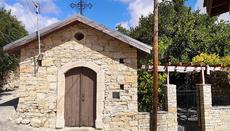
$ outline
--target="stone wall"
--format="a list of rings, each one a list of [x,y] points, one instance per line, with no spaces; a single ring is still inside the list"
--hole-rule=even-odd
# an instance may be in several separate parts
[[[131,112],[127,113],[121,113],[115,114],[109,117],[105,117],[104,120],[106,124],[105,125],[105,129],[108,129],[112,131],[116,130],[117,131],[129,130],[136,131],[150,131],[151,124],[150,126],[151,121],[150,118],[151,118],[149,113],[145,112]],[[157,127],[158,125],[158,131],[178,131],[177,118],[177,110],[176,91],[176,86],[174,85],[168,85],[166,86],[167,98],[168,100],[166,104],[167,106],[167,111],[158,111],[158,122]]]
[[[205,131],[230,131],[230,106],[212,106],[212,98],[211,89],[211,85],[197,85],[197,89],[199,90],[200,94],[200,102],[201,120],[202,130]]]
[[[103,83],[105,90],[103,91],[104,97],[103,106],[97,108],[103,108],[103,114],[96,114],[104,118],[110,117],[119,113],[137,112],[137,49],[130,46],[91,28],[85,25],[79,23],[76,25],[70,26],[47,36],[41,40],[42,46],[42,51],[44,55],[42,63],[42,66],[38,66],[36,62],[37,52],[37,43],[35,42],[26,46],[21,49],[20,68],[20,97],[17,111],[18,115],[17,123],[26,124],[36,127],[46,127],[55,128],[57,107],[57,88],[65,88],[63,87],[58,87],[58,72],[60,68],[69,63],[79,62],[84,63],[91,62],[100,67],[104,74],[105,83]],[[80,41],[75,40],[74,35],[77,32],[82,32],[86,37]],[[120,99],[116,99],[112,98],[113,92],[120,92]],[[119,63],[120,58],[124,59],[124,64]],[[124,84],[124,89],[120,89],[120,84]],[[107,123],[103,118],[103,122]]]
[[[144,112],[132,112],[128,113],[120,113],[116,115],[109,117],[105,118],[105,122],[104,129],[106,131],[122,131],[126,130],[137,131],[150,131],[151,129],[151,124],[150,113]],[[169,113],[165,111],[159,111],[158,114],[158,131],[177,131],[177,118],[176,118],[174,113]]]
[[[177,113],[177,106],[176,89],[176,85],[167,85],[165,86],[166,90],[166,94],[167,98],[166,103],[166,111],[158,112],[158,130],[161,131],[178,131]]]

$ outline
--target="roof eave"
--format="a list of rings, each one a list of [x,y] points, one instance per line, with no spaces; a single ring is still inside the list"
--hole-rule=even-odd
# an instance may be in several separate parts
[[[41,37],[43,37],[51,33],[64,27],[69,25],[70,24],[78,21],[79,22],[87,25],[93,28],[106,34],[132,46],[149,54],[151,53],[152,47],[145,44],[132,38],[121,33],[117,31],[114,31],[109,29],[104,26],[98,24],[93,21],[90,20],[85,17],[78,15],[77,15],[65,20],[57,23],[47,27],[41,30]],[[3,47],[3,50],[6,52],[14,52],[14,51],[19,49],[23,46],[24,46],[28,43],[35,41],[37,37],[35,32],[31,34],[22,38]]]

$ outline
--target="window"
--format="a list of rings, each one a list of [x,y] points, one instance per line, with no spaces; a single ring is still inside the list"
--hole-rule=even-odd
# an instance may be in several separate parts
[[[80,41],[80,40],[84,39],[84,34],[80,32],[77,32],[74,36],[76,40]]]
[[[124,84],[121,84],[120,87],[121,90],[124,90]]]
[[[120,58],[119,62],[123,64],[124,64],[124,59],[122,58]]]
[[[115,99],[120,99],[120,92],[113,92],[112,97]]]

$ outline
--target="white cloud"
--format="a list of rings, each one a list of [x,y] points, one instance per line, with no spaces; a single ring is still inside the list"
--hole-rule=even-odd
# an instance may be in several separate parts
[[[222,20],[230,22],[230,13],[226,12],[228,13],[221,14],[218,18],[219,21]]]
[[[123,21],[125,22],[120,22],[117,24],[116,25],[116,26],[120,25],[125,28],[128,29],[130,28],[128,21]]]
[[[128,28],[132,26],[137,26],[139,21],[139,17],[140,19],[141,15],[146,16],[152,12],[153,10],[153,0],[114,0],[117,1],[122,2],[126,4],[128,4],[128,9],[130,17],[130,20],[118,23],[119,24],[120,24],[126,28]]]
[[[141,15],[146,16],[150,13],[154,12],[153,11],[153,0],[115,0],[113,1],[118,1],[124,3],[124,4],[128,4],[128,12],[130,16],[130,20],[121,22],[120,22],[116,25],[121,24],[124,28],[128,28],[127,29],[133,26],[137,26],[139,21],[139,17],[140,19]],[[196,11],[198,9],[199,9],[201,13],[206,13],[206,10],[203,6],[203,0],[197,0],[195,6]],[[230,21],[230,17],[229,13],[227,13],[220,15],[218,18],[218,20],[221,20]],[[170,1],[172,0],[168,0]]]
[[[42,13],[47,13],[58,14],[60,10],[59,9],[54,2],[54,0],[39,0],[39,1],[41,5],[41,9]]]
[[[114,0],[117,1],[127,4],[128,4],[128,11],[130,16],[130,20],[121,22],[117,24],[120,24],[125,28],[129,29],[131,27],[137,26],[139,21],[139,19],[142,15],[145,16],[146,16],[153,12],[153,0]],[[159,3],[163,1],[162,0],[158,0]],[[170,0],[169,0],[167,1],[172,1]]]
[[[15,3],[11,5],[4,3],[4,5],[5,9],[10,10],[11,10],[12,15],[16,16],[16,18],[24,24],[27,31],[30,32],[30,33],[35,31],[36,29],[36,16],[35,12],[32,11],[31,8],[23,6],[23,4],[21,3]],[[39,15],[40,22],[39,27],[42,28],[43,28],[51,24],[55,23],[59,21],[57,18],[53,17],[51,17],[43,15]]]
[[[206,13],[206,9],[207,8],[203,7],[203,2],[205,1],[201,0],[197,0],[195,6],[195,10],[200,10],[200,13]]]
[[[0,7],[3,7],[5,2],[3,1],[5,0],[0,0]]]
[[[18,3],[25,4],[23,5],[30,6],[30,8],[34,8],[34,3],[39,3],[40,5],[40,9],[41,13],[50,14],[55,14],[57,15],[60,11],[58,7],[57,6],[54,1],[56,0],[18,0]]]
[[[200,10],[201,13],[206,13],[206,9],[207,8],[203,7],[203,0],[197,0],[195,6],[195,10]],[[218,21],[222,20],[230,22],[230,13],[226,12],[228,13],[221,14],[219,17],[218,15]]]
[[[146,16],[152,12],[153,10],[153,0],[136,0],[134,1],[129,4],[129,8],[128,8],[131,14],[130,13],[131,17],[130,23],[133,27],[134,26],[138,25],[139,19],[141,15]]]

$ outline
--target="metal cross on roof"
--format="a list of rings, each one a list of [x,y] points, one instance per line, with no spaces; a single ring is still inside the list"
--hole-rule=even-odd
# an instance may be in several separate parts
[[[88,7],[90,9],[91,9],[93,5],[89,2],[89,3],[86,2],[82,0],[80,0],[80,1],[75,3],[71,3],[70,6],[72,8],[78,8],[80,10],[80,14],[83,15],[83,10]]]

